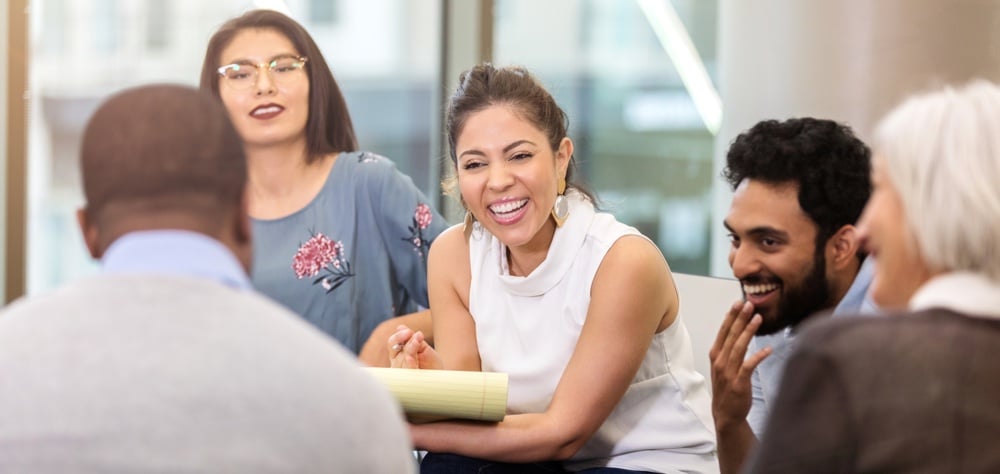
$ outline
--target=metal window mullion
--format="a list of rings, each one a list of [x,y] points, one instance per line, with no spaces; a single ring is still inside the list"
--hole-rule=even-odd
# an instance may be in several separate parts
[[[439,73],[440,79],[440,86],[436,92],[435,103],[440,105],[435,110],[435,125],[431,144],[434,156],[441,159],[432,159],[433,175],[440,181],[450,172],[448,157],[448,146],[444,139],[445,112],[450,94],[457,87],[459,74],[477,64],[487,61],[491,61],[493,48],[494,0],[441,0],[441,48]],[[461,217],[461,210],[455,200],[442,196],[438,202],[438,208],[450,221],[455,222]]]
[[[7,0],[7,32],[8,38],[7,73],[6,160],[5,207],[6,215],[4,249],[4,300],[7,304],[25,293],[26,255],[27,155],[27,90],[28,62],[27,31],[28,23],[27,0]]]

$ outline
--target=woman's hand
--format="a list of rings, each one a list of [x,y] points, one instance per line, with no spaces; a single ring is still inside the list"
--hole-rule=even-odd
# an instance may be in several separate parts
[[[426,340],[422,331],[414,331],[405,325],[399,325],[395,333],[390,336],[387,341],[390,363],[390,367],[399,368],[424,369],[442,369],[443,365],[436,352]]]
[[[433,345],[433,330],[431,313],[428,309],[419,312],[403,315],[380,322],[364,344],[358,356],[359,360],[368,367],[391,367],[391,357],[395,355],[394,351],[385,352],[385,341],[398,330],[399,326],[404,325],[422,332],[429,344]]]

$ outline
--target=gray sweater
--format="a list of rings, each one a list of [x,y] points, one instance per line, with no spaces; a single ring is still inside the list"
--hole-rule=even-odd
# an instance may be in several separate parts
[[[997,408],[1000,385],[1000,360],[995,356],[1000,343],[1000,319],[963,314],[943,309],[932,309],[873,318],[828,318],[807,323],[789,362],[772,415],[758,449],[744,472],[776,474],[821,473],[1000,473],[1000,412]]]
[[[385,389],[360,369],[352,355],[293,314],[253,292],[235,290],[206,279],[167,276],[103,275],[73,283],[52,293],[14,303],[0,312],[0,472],[310,472],[371,472],[404,473],[413,471],[412,450],[399,409]]]

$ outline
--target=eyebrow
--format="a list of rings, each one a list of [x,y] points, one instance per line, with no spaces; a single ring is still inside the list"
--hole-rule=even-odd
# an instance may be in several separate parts
[[[286,58],[298,58],[302,56],[292,53],[279,53],[264,61],[264,64],[267,64],[277,59]],[[259,64],[249,59],[245,58],[238,58],[224,64],[227,65],[231,64],[250,65],[254,65]]]
[[[519,146],[524,144],[528,144],[534,146],[538,146],[534,143],[529,140],[518,140],[504,147],[502,151],[506,153],[515,148]],[[473,149],[462,152],[459,156],[460,158],[468,154],[483,156],[486,154],[481,151],[476,149]]]
[[[789,234],[785,231],[780,230],[769,226],[760,226],[749,229],[746,233],[746,235],[755,237],[766,236],[772,236],[787,240],[789,239]],[[724,227],[731,233],[738,234],[724,219],[723,223]]]

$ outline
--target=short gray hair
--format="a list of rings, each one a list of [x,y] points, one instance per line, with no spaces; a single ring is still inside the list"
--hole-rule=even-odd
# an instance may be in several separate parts
[[[946,271],[965,271],[979,274],[1000,283],[1000,87],[987,81],[977,80],[958,88],[949,87],[910,98],[890,112],[878,125],[874,137],[875,161],[882,164],[903,202],[905,217],[920,255],[932,269]]]

